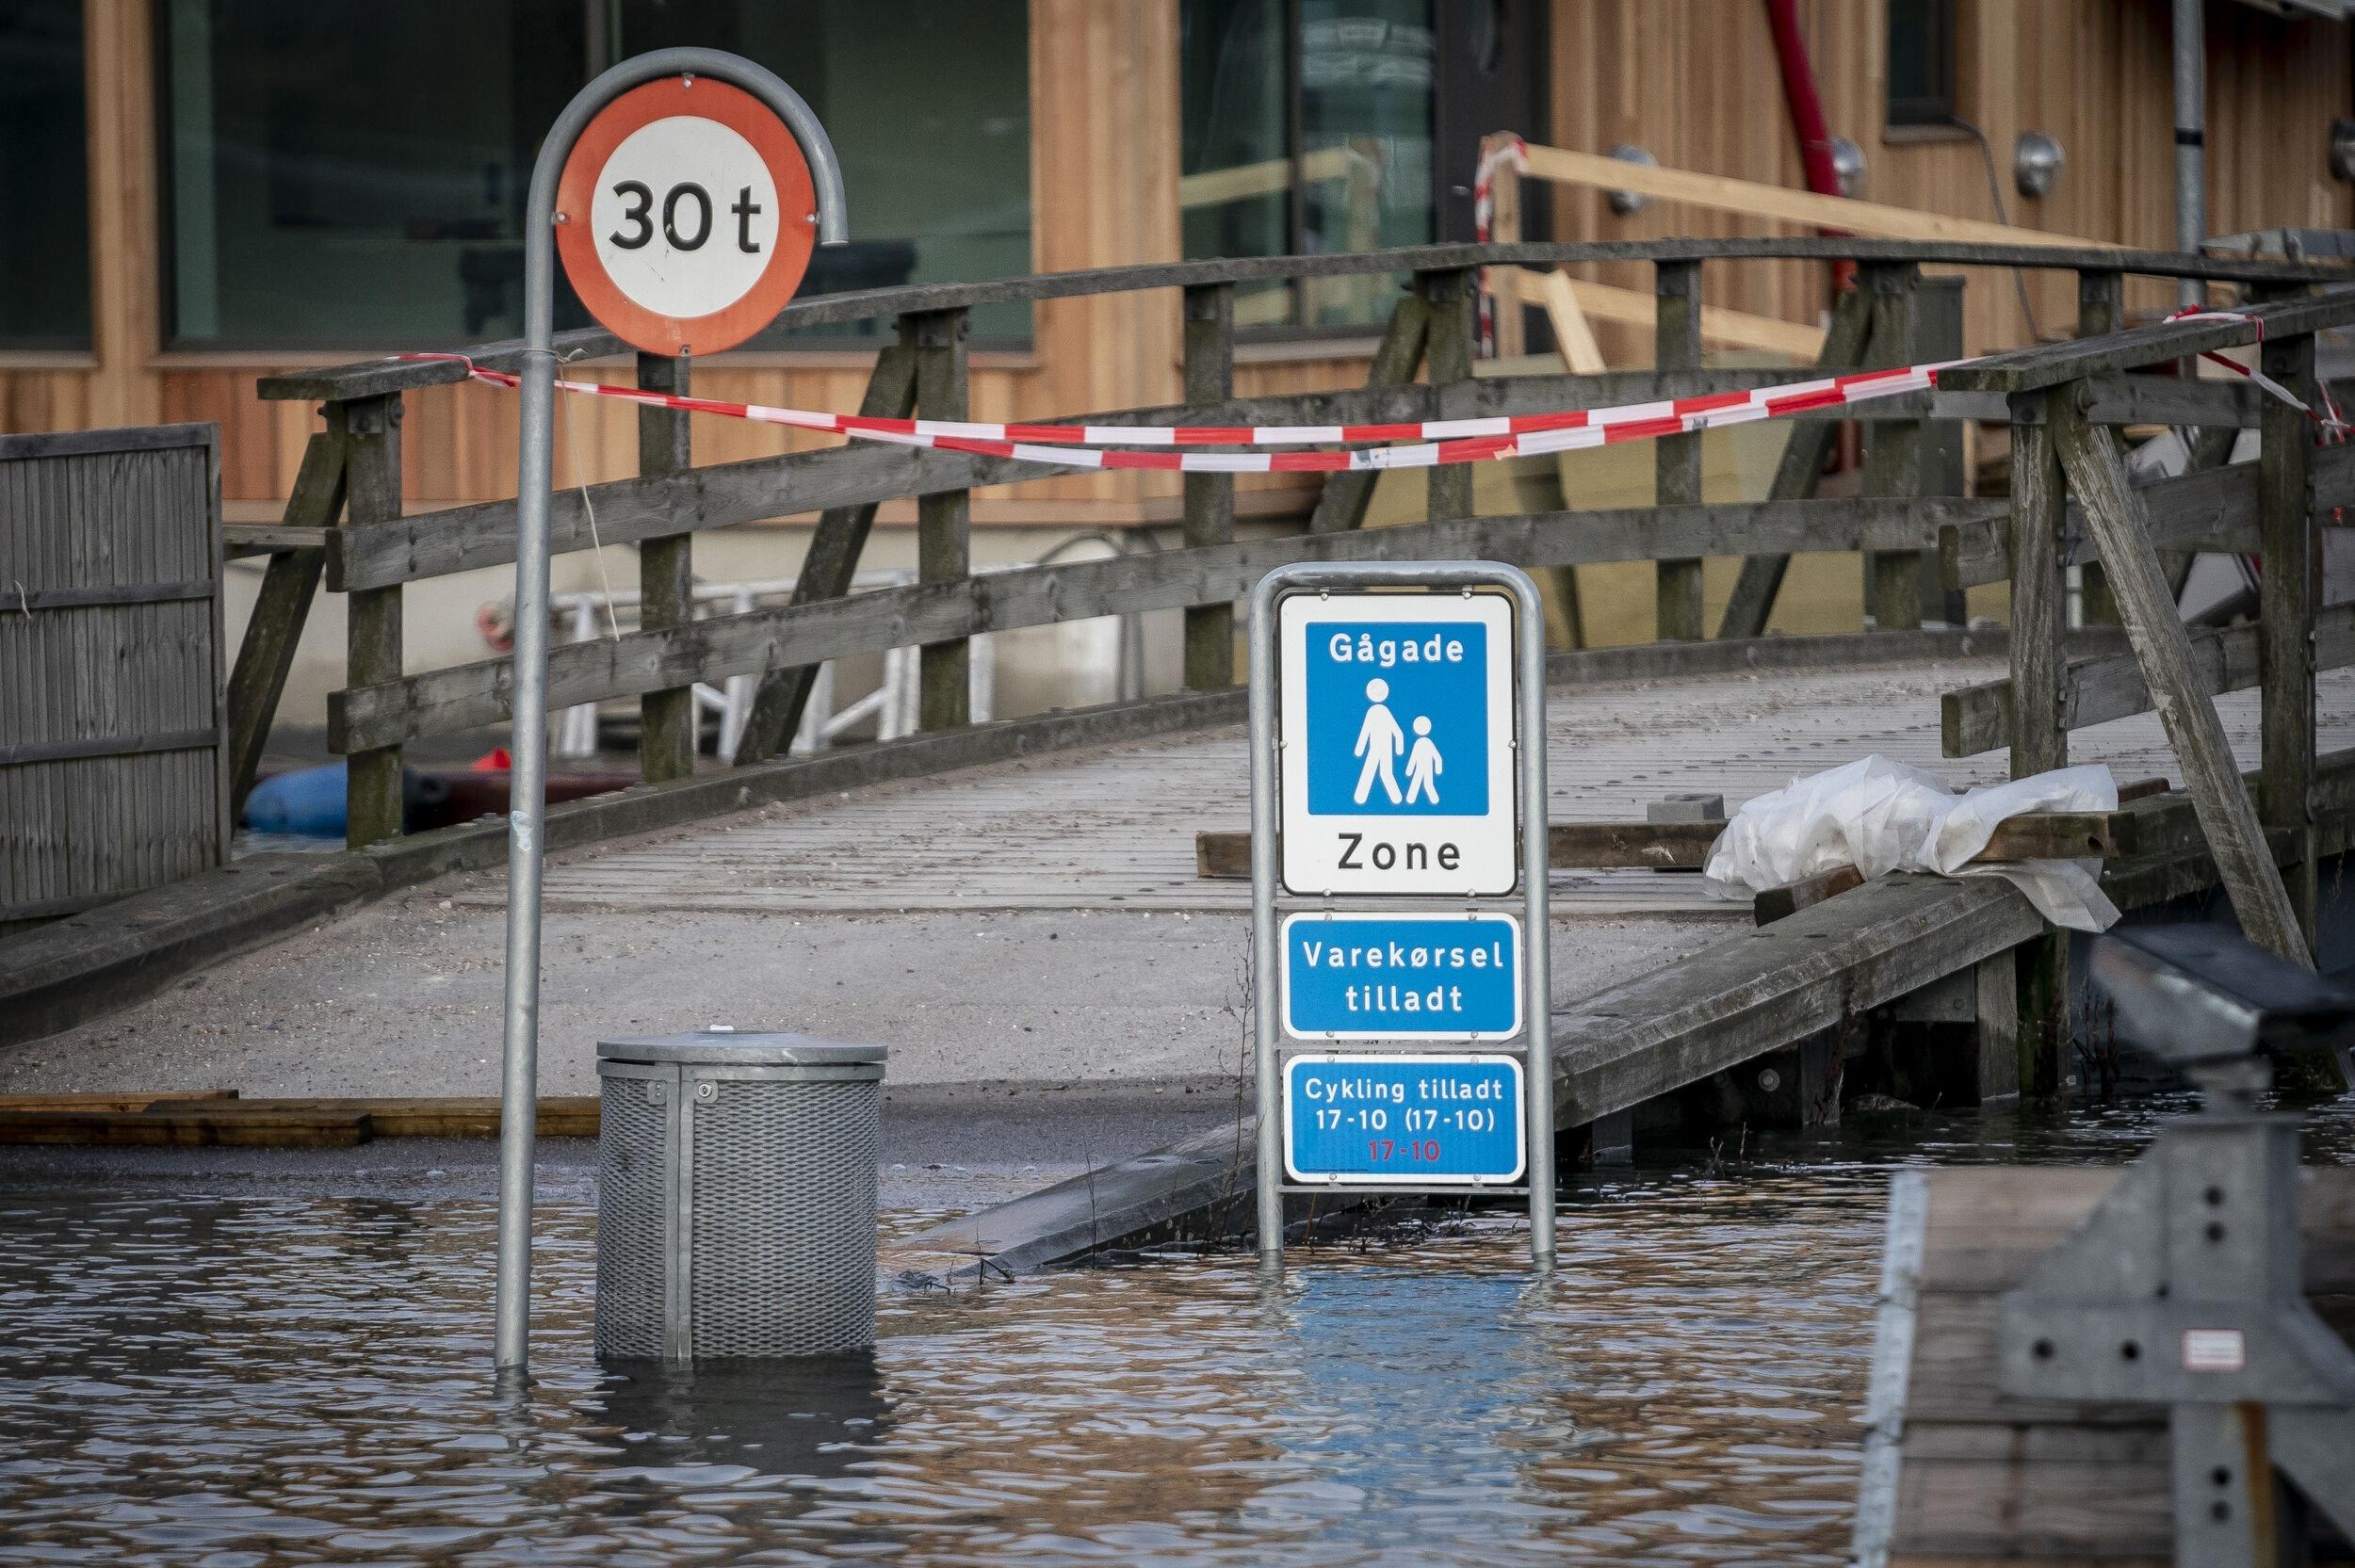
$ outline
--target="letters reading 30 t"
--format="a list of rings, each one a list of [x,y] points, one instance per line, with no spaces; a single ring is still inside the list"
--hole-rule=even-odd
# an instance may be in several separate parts
[[[697,251],[708,240],[713,223],[713,205],[706,187],[691,181],[674,185],[663,199],[660,210],[664,238],[673,249],[684,251]],[[642,182],[632,180],[615,183],[611,192],[628,203],[622,217],[626,227],[608,235],[609,242],[621,250],[642,249],[653,239],[654,192]],[[758,253],[763,247],[752,235],[752,221],[764,208],[753,199],[752,186],[745,186],[728,210],[737,219],[737,247],[747,254]],[[692,206],[691,230],[683,232],[680,226],[682,206]]]

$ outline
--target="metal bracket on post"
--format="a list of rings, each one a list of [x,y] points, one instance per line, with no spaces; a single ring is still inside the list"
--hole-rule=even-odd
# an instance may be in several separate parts
[[[511,803],[495,1346],[495,1364],[502,1375],[521,1375],[528,1366],[543,844],[545,779],[549,556],[548,510],[555,372],[552,320],[557,185],[566,161],[588,122],[613,99],[647,82],[676,75],[719,79],[757,98],[785,122],[808,163],[816,192],[820,244],[847,243],[846,206],[839,162],[817,116],[795,91],[764,67],[726,52],[692,47],[653,51],[609,68],[576,94],[552,125],[534,162],[526,212],[524,300],[526,329],[520,396]]]
[[[2082,1226],[2004,1300],[1999,1334],[1999,1383],[2014,1396],[2167,1405],[2171,1420],[2176,1561],[2229,1568],[2269,1568],[2277,1560],[2277,1472],[2343,1530],[2355,1535],[2355,1356],[2303,1296],[2297,1116],[2255,1112],[2250,1103],[2271,1079],[2259,1047],[2340,1048],[2355,1027],[2355,994],[2217,927],[2166,927],[2106,938],[2096,946],[2092,971],[2115,999],[2127,1032],[2177,1064],[2205,1093],[2202,1112],[2171,1121]]]

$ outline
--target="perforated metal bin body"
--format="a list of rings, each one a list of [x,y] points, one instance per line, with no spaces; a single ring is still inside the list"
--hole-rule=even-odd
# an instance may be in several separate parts
[[[865,1349],[874,1340],[879,1107],[886,1049],[790,1034],[718,1031],[607,1040],[598,1045],[601,1090],[596,1341],[599,1355],[623,1359],[804,1356]]]

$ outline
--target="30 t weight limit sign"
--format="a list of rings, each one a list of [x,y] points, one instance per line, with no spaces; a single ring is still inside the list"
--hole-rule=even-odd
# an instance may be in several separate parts
[[[649,82],[616,98],[584,130],[566,163],[558,190],[558,249],[568,277],[594,317],[636,348],[663,355],[709,354],[734,346],[763,328],[796,291],[814,246],[816,200],[808,165],[788,128],[758,99],[724,82],[681,76]]]

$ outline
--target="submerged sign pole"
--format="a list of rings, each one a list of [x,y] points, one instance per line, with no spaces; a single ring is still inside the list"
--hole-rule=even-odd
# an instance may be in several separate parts
[[[1298,564],[1269,574],[1253,595],[1250,651],[1254,1020],[1259,1100],[1258,1229],[1262,1265],[1280,1268],[1285,1193],[1324,1190],[1526,1193],[1535,1263],[1551,1263],[1554,1235],[1542,608],[1535,587],[1519,569],[1491,562]]]
[[[664,202],[659,255],[673,259],[672,277],[649,280],[611,267],[612,298],[600,302],[569,240],[567,268],[606,326],[642,348],[671,355],[733,346],[763,326],[797,284],[807,257],[806,230],[829,246],[848,240],[841,174],[828,137],[804,101],[771,72],[739,57],[707,48],[655,51],[617,64],[582,88],[555,121],[535,160],[525,215],[525,332],[520,394],[511,805],[494,1364],[501,1373],[521,1373],[528,1366],[546,744],[549,553],[548,513],[555,370],[551,298],[560,216],[600,259],[649,247],[629,217],[637,190],[593,188],[612,161],[629,157],[628,178],[606,183],[645,190],[649,210]],[[762,123],[730,102],[734,138],[697,126],[706,117],[687,104],[649,114],[586,170],[592,212],[559,214],[559,186],[573,187],[575,150],[619,99],[664,80],[723,84],[734,99],[750,95],[785,132],[804,168],[815,210],[771,212],[767,229],[713,238],[729,179],[750,188],[757,163],[777,206],[793,189],[792,175]],[[690,246],[679,218],[710,219]],[[752,265],[761,252],[745,249],[769,236],[770,264]],[[621,203],[609,233],[601,224],[609,201]],[[788,234],[801,239],[797,262],[783,241]],[[668,178],[635,176],[671,163]],[[723,190],[719,214],[708,205],[715,185]]]

